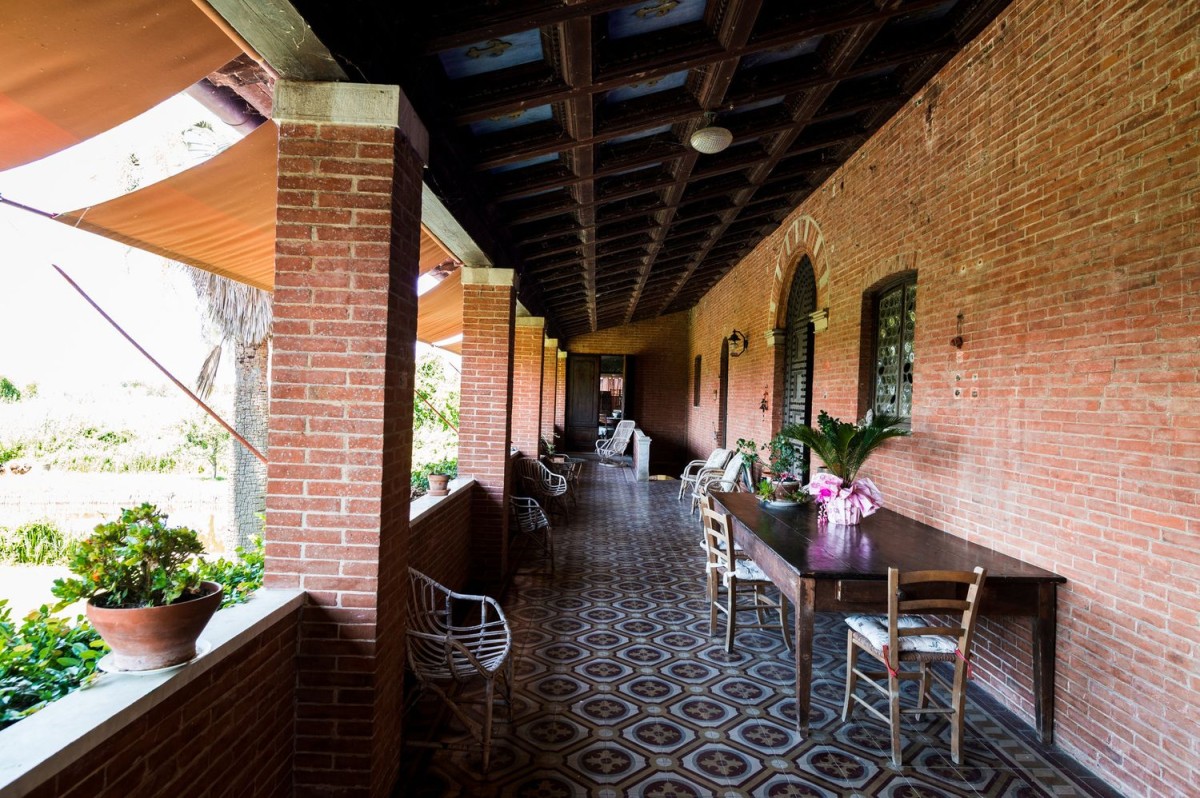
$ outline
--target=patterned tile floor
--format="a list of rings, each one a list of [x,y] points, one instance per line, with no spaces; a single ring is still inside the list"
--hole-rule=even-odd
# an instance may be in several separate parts
[[[837,796],[936,798],[943,796],[1110,796],[1115,794],[1055,750],[1038,747],[1029,729],[974,690],[965,741],[966,766],[956,766],[949,760],[949,733],[945,720],[905,721],[905,769],[892,769],[887,729],[860,710],[848,724],[840,721],[844,663],[844,625],[839,615],[819,615],[814,661],[813,735],[801,741],[794,727],[793,660],[778,634],[753,630],[738,633],[734,654],[725,654],[719,637],[708,636],[697,519],[676,499],[677,481],[633,482],[630,469],[611,469],[588,463],[576,512],[568,524],[556,524],[556,569],[553,576],[533,552],[502,601],[515,630],[516,684],[512,721],[497,723],[490,772],[481,775],[479,749],[406,747],[399,796],[684,797],[695,796],[762,796],[766,798]],[[463,740],[462,730],[432,698],[417,695],[406,718],[406,739]]]

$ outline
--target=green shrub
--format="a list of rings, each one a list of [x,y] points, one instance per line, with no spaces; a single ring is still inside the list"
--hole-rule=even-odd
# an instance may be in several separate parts
[[[411,485],[413,489],[429,490],[428,478],[429,474],[447,474],[453,478],[457,477],[457,458],[450,458],[441,461],[422,465],[412,471],[411,480]]]
[[[22,396],[20,389],[6,377],[0,377],[0,401],[9,403],[21,401]]]
[[[230,560],[223,558],[213,561],[200,560],[197,565],[197,572],[202,580],[217,582],[223,586],[222,608],[245,602],[250,595],[262,586],[264,573],[264,547],[262,538],[255,536],[251,549],[237,548],[235,557]]]
[[[74,620],[52,616],[46,604],[28,615],[18,627],[12,622],[7,600],[0,598],[0,729],[12,724],[49,703],[64,696],[93,679],[98,660],[108,649],[82,614]]]
[[[19,440],[11,443],[0,442],[0,466],[4,465],[8,462],[22,456],[25,450],[25,444]]]
[[[26,565],[51,565],[65,562],[68,539],[51,521],[44,520],[27,523],[10,532],[0,529],[0,560]]]

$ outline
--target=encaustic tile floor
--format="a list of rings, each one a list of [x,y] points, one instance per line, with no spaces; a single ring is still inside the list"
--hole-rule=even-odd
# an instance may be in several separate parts
[[[458,724],[433,697],[416,694],[405,720],[405,739],[449,743],[449,747],[406,746],[398,795],[685,798],[710,796],[939,798],[943,796],[1112,796],[1116,794],[1055,749],[1038,746],[1031,730],[972,685],[962,767],[949,759],[949,729],[944,719],[904,720],[904,769],[891,767],[888,729],[859,709],[849,722],[840,721],[845,665],[844,624],[840,615],[819,614],[814,654],[813,734],[802,740],[795,729],[794,661],[777,632],[752,630],[738,632],[734,653],[724,653],[721,634],[710,638],[703,589],[704,560],[697,518],[677,499],[678,481],[634,482],[630,470],[605,468],[587,463],[578,502],[569,522],[555,524],[556,565],[553,575],[540,552],[530,551],[502,602],[513,628],[516,677],[511,721],[499,707],[489,773],[482,774],[480,753]]]

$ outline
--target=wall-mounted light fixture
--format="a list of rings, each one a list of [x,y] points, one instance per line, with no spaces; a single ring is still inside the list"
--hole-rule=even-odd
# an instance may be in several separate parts
[[[745,335],[735,328],[727,338],[729,346],[729,353],[731,357],[737,357],[746,351],[748,344],[748,339]]]
[[[957,335],[950,340],[951,345],[957,349],[961,349],[964,343],[962,332],[964,316],[961,312],[957,316]]]

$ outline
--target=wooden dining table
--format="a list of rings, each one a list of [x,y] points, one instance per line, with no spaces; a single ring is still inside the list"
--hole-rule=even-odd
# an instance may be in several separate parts
[[[798,728],[801,735],[808,735],[811,698],[815,612],[887,612],[887,568],[895,567],[903,571],[936,569],[969,571],[979,565],[988,570],[980,608],[981,617],[1027,617],[1032,619],[1032,664],[1036,730],[1043,743],[1053,743],[1057,587],[1066,581],[1064,577],[883,508],[852,527],[819,523],[816,509],[812,504],[788,507],[770,506],[750,493],[713,493],[716,502],[732,516],[734,539],[793,604]]]

